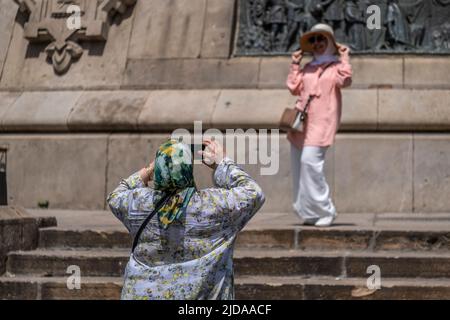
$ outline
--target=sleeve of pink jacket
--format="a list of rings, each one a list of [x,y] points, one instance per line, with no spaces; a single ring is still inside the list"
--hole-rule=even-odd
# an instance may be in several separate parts
[[[297,96],[299,96],[303,88],[303,71],[300,67],[300,65],[295,64],[291,64],[290,71],[286,83],[288,88],[292,95]]]
[[[347,53],[341,56],[341,62],[338,64],[336,78],[336,86],[340,88],[344,88],[352,85],[352,68],[350,62],[349,54]]]

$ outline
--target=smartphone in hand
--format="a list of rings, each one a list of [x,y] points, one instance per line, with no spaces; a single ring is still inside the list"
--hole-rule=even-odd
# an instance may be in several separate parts
[[[201,156],[201,155],[198,154],[199,151],[203,151],[206,149],[206,145],[204,144],[191,144],[190,147],[191,147],[191,151],[193,159],[194,160],[203,160]]]

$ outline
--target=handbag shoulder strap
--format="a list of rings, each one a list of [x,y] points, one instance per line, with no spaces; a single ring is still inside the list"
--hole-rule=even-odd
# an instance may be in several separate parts
[[[309,94],[308,100],[303,111],[307,113],[307,111],[312,100],[313,100],[314,96],[310,95]],[[326,64],[324,68],[322,70],[319,75],[319,79],[321,78],[324,73],[327,69],[329,67],[333,64],[335,63],[333,62],[329,62],[331,63]]]
[[[134,253],[134,251],[138,243],[140,236],[145,228],[149,222],[172,196],[176,193],[175,192],[169,193],[171,194],[166,195],[159,200],[155,206],[152,212],[149,214],[141,225],[134,238],[131,253]]]

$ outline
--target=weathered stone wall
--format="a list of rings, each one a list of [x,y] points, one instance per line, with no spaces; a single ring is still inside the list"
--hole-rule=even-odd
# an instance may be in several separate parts
[[[259,57],[237,58],[233,56],[233,44],[235,40],[236,0],[140,0],[112,25],[106,44],[83,42],[84,54],[64,75],[56,76],[50,63],[46,61],[45,44],[30,44],[23,36],[26,17],[16,14],[17,6],[10,0],[0,0],[0,145],[8,144],[8,183],[11,202],[34,208],[39,201],[48,200],[51,208],[96,209],[105,207],[104,199],[121,178],[146,164],[156,147],[174,128],[193,128],[193,121],[202,120],[204,128],[275,128],[282,110],[295,102],[284,87],[289,65],[289,57]],[[336,145],[329,151],[327,173],[339,212],[434,212],[450,210],[450,203],[446,194],[450,187],[450,133],[450,59],[445,56],[353,56],[354,82],[352,88],[344,91],[343,122]],[[276,176],[258,178],[267,193],[266,211],[290,211],[290,183],[289,146],[282,135],[280,142],[280,173]],[[201,186],[211,185],[210,172],[202,167],[196,175]],[[259,173],[258,166],[246,166],[251,173]]]
[[[0,75],[1,75],[6,58],[13,30],[15,17],[17,12],[17,7],[12,1],[6,0],[0,0],[0,9],[1,7],[0,14]]]
[[[342,133],[338,135],[336,144],[327,155],[327,175],[337,207],[343,212],[445,212],[450,209],[448,176],[450,176],[450,136],[446,134],[405,133],[387,134]],[[39,201],[49,201],[51,208],[93,209],[104,208],[106,194],[117,186],[121,178],[127,176],[142,167],[155,152],[157,147],[169,135],[165,134],[125,134],[61,134],[41,135],[19,134],[0,136],[0,143],[9,145],[8,185],[12,203],[19,203],[27,207],[36,207]],[[291,184],[289,146],[284,137],[280,136],[280,170],[276,176],[260,176],[260,166],[254,165],[242,166],[260,182],[268,198],[264,211],[285,212],[290,210]],[[198,166],[195,173],[199,187],[212,186],[211,173],[206,167]]]
[[[21,13],[13,24],[17,7],[12,0],[1,0],[0,62],[5,61],[0,86],[0,90],[37,90],[148,89],[284,89],[284,83],[290,61],[288,57],[259,57],[237,58],[233,56],[235,36],[236,0],[152,0],[140,1],[112,24],[106,44],[98,42],[87,42],[83,44],[85,52],[66,74],[56,77],[50,64],[46,61],[45,44],[30,44],[23,36],[26,17]],[[353,89],[364,89],[377,87],[407,89],[448,89],[450,85],[450,59],[445,56],[400,56],[377,55],[373,56],[355,56],[352,60],[355,73]]]

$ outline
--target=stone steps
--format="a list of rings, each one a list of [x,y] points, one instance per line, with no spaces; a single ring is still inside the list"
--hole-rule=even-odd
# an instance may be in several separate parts
[[[81,290],[69,290],[67,287],[67,277],[50,277],[24,276],[4,276],[0,278],[0,299],[15,300],[51,300],[58,299],[107,300],[116,300],[120,298],[120,293],[123,283],[122,277],[82,277]]]
[[[314,250],[351,250],[386,251],[396,250],[450,252],[450,232],[446,231],[414,230],[392,230],[367,228],[361,229],[336,227],[323,229],[298,227],[290,228],[271,228],[262,230],[254,228],[246,228],[237,238],[237,248],[268,248]],[[39,247],[46,248],[130,248],[132,242],[128,232],[120,230],[74,230],[55,228],[40,229],[39,242]]]
[[[131,248],[132,240],[128,232],[116,230],[72,230],[56,228],[47,228],[40,231],[39,240],[39,247],[44,248],[68,248],[66,247],[75,248]]]
[[[450,255],[439,253],[415,252],[411,253],[398,251],[362,252],[340,251],[300,251],[296,250],[268,251],[248,250],[248,251],[235,251],[235,268],[236,274],[245,276],[256,275],[264,275],[277,276],[290,275],[294,276],[311,275],[350,277],[368,277],[367,268],[372,265],[380,266],[382,277],[410,277],[437,278],[450,276]]]
[[[375,265],[379,266],[383,277],[414,277],[418,275],[424,278],[431,278],[450,277],[450,254],[419,252],[410,253],[400,252],[383,252],[317,251],[283,250],[253,250],[236,250],[234,257],[235,272],[237,276],[263,275],[278,276],[288,275],[297,276],[312,275],[358,277],[365,277],[368,266]],[[83,276],[106,276],[111,277],[122,276],[129,257],[129,250],[68,250],[56,249],[54,250],[43,250],[11,252],[8,256],[7,265],[7,272],[16,275],[32,275],[50,277],[66,275],[68,266],[75,265],[80,267]]]
[[[447,279],[438,279],[404,278],[400,279],[392,278],[382,280],[380,290],[369,290],[366,285],[367,278],[346,278],[324,277],[281,277],[260,276],[256,277],[238,277],[235,281],[236,298],[238,299],[301,300],[338,300],[343,299],[347,300],[352,299],[384,299],[388,300],[397,299],[450,299],[450,281]]]
[[[293,277],[253,276],[251,277],[236,277],[235,284],[236,298],[240,300],[265,299],[269,300],[286,299],[298,300],[303,299],[427,299],[450,299],[450,279],[432,279],[414,278],[390,279],[382,280],[381,290],[369,290],[366,286],[366,278],[305,277]],[[68,299],[98,300],[119,299],[123,281],[121,277],[82,277],[81,290],[68,290],[67,285],[67,279],[63,277],[47,277],[25,276],[7,277],[0,277],[0,299],[18,299],[33,300],[40,299],[47,300]]]
[[[68,267],[72,265],[80,266],[81,274],[85,276],[104,277],[118,277],[123,275],[123,272],[129,257],[129,250],[108,250],[104,249],[100,250],[65,250],[57,249],[55,250],[38,250],[25,252],[21,251],[13,252],[9,253],[7,263],[7,273],[17,275],[33,275],[45,277],[66,276]]]
[[[236,299],[446,299],[450,299],[450,240],[449,223],[446,215],[436,215],[432,217],[425,215],[373,214],[360,215],[341,214],[333,227],[320,229],[300,225],[294,215],[274,214],[258,214],[239,235],[234,256]],[[50,224],[39,232],[38,249],[33,251],[14,251],[9,253],[4,276],[0,278],[0,299],[118,299],[123,281],[122,275],[129,257],[131,239],[123,226],[108,212],[34,212],[38,217],[54,213],[59,225]],[[71,264],[81,267],[82,290],[68,290],[66,286],[67,269]],[[372,291],[367,289],[366,282],[369,276],[366,269],[372,265],[380,266],[382,290]]]

